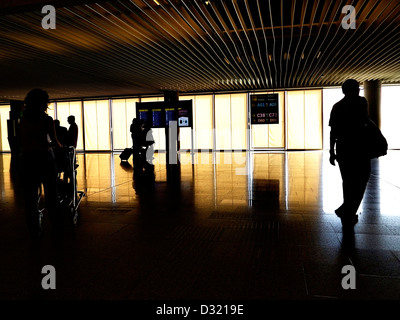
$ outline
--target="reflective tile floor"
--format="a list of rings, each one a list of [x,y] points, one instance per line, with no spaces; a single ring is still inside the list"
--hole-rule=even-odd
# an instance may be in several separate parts
[[[43,238],[38,242],[31,242],[25,223],[20,189],[21,179],[9,154],[0,154],[0,257],[0,299],[85,300],[225,300],[248,301],[291,300],[400,300],[400,169],[400,151],[390,151],[388,155],[373,162],[373,169],[364,200],[360,208],[361,215],[353,233],[343,233],[340,221],[333,212],[342,201],[340,170],[330,165],[327,151],[308,152],[244,153],[210,153],[182,154],[180,168],[165,166],[165,153],[156,154],[154,162],[154,180],[151,176],[133,179],[132,159],[128,165],[121,164],[118,154],[102,153],[78,154],[78,189],[86,193],[79,207],[78,224],[67,223],[61,232],[56,233],[45,214]],[[41,269],[48,264],[54,267],[56,288],[45,290],[42,285],[45,275]]]

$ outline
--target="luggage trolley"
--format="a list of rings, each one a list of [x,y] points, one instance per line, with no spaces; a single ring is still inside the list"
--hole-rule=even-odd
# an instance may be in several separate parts
[[[55,148],[54,151],[57,166],[58,176],[58,188],[60,200],[60,206],[71,216],[73,224],[77,224],[78,212],[78,208],[82,199],[86,194],[82,191],[78,191],[76,178],[78,165],[76,159],[76,151],[74,147],[70,146],[69,147]]]

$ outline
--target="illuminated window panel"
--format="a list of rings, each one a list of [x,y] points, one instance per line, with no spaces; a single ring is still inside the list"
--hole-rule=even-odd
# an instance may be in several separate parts
[[[231,149],[231,125],[230,102],[230,97],[229,93],[224,95],[215,95],[215,128],[216,150],[225,150]]]
[[[47,108],[46,113],[54,119],[56,119],[55,114],[56,114],[55,112],[55,108],[56,108],[54,103],[49,103],[48,106],[48,110]]]
[[[398,120],[400,116],[400,110],[398,106],[399,105],[398,101],[400,101],[400,86],[382,86],[381,91],[381,130],[387,140],[390,149],[400,149],[400,141],[398,138],[400,134],[400,128],[399,130]]]
[[[252,142],[252,148],[285,148],[285,137],[284,133],[285,127],[285,123],[284,92],[262,92],[261,94],[266,94],[277,93],[279,98],[279,124],[270,124],[251,125],[252,134],[251,132]]]
[[[287,108],[288,108],[287,115],[287,148],[293,150],[322,149],[322,113],[321,90],[309,90],[305,91],[301,91],[289,91],[287,95],[288,99]]]
[[[329,88],[327,89],[323,89],[323,145],[324,149],[329,149],[330,147],[330,131],[329,120],[331,111],[334,104],[343,98],[343,94],[341,88]]]
[[[228,150],[247,149],[247,113],[246,94],[223,94],[215,96],[215,130],[216,150]]]
[[[70,102],[57,102],[57,118],[60,122],[60,125],[68,129],[69,128],[68,117],[71,115],[75,116],[75,121],[78,126],[78,133],[77,150],[83,150],[83,135],[84,129],[83,131],[82,116],[82,101],[72,101]]]
[[[194,148],[198,150],[209,150],[213,149],[213,120],[212,111],[213,95],[200,95],[195,97],[193,104],[194,140]]]
[[[288,127],[287,133],[288,139],[288,149],[304,149],[305,147],[304,135],[305,131],[304,124],[304,91],[290,91],[287,96],[288,100],[288,117],[287,115]]]
[[[132,147],[132,140],[131,135],[130,128],[132,121],[136,116],[136,102],[139,102],[139,99],[113,99],[112,102],[112,110],[113,132],[113,146],[114,150],[122,150],[128,147]]]
[[[100,100],[96,101],[84,101],[84,120],[85,126],[84,130],[85,138],[85,149],[89,151],[102,150],[111,150],[110,135],[110,125],[109,104],[109,100]]]
[[[315,149],[322,149],[322,101],[321,90],[306,90],[305,93],[305,103],[304,107],[305,117],[304,116],[305,124],[305,140],[304,144],[306,150]]]
[[[247,148],[247,94],[231,94],[231,137],[232,135],[231,143],[232,141],[231,149],[236,150],[246,150]]]
[[[193,116],[193,148],[196,150],[211,150],[213,147],[213,134],[212,111],[212,95],[201,95],[197,96],[181,96],[179,100],[192,100]],[[191,135],[192,133],[189,128],[180,128],[180,144],[181,150],[190,150],[192,146],[192,139]]]
[[[8,105],[0,105],[0,139],[0,151],[7,152],[11,151],[10,150],[8,139],[7,121],[9,118],[10,106]]]

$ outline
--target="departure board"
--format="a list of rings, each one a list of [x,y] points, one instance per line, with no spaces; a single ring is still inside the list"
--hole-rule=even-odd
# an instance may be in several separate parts
[[[169,126],[169,122],[172,121],[176,121],[175,118],[176,120],[175,112],[175,108],[165,108],[165,122],[166,126]]]
[[[250,99],[251,103],[251,124],[279,124],[279,94],[261,94],[259,95],[251,95]]]
[[[139,109],[138,111],[139,115],[139,119],[144,121],[147,122],[148,120],[148,114],[149,110],[147,109]]]
[[[136,117],[144,121],[153,128],[159,128],[168,127],[171,121],[176,121],[179,127],[192,127],[193,123],[192,114],[192,100],[181,100],[183,101],[169,102],[158,101],[156,102],[136,102]]]
[[[153,109],[151,110],[152,114],[152,127],[154,128],[158,128],[163,127],[162,110],[163,109],[159,108],[157,109]]]

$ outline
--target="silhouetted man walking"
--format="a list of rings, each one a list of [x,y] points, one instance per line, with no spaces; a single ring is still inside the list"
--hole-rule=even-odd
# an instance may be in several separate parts
[[[363,143],[363,129],[368,119],[368,105],[367,100],[363,97],[359,96],[359,85],[357,81],[353,79],[349,79],[343,83],[342,88],[345,97],[334,105],[331,112],[329,124],[331,126],[330,141],[330,163],[335,166],[335,159],[338,162],[343,183],[343,203],[339,208],[335,210],[337,216],[341,218],[343,226],[352,226],[358,222],[357,211],[363,198],[364,194],[369,178],[371,170],[370,163],[370,158],[366,155]]]

